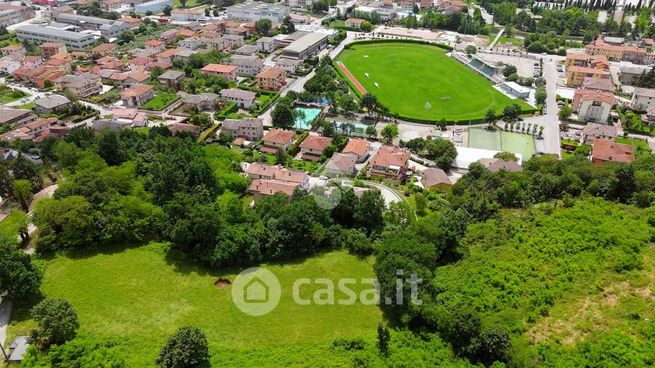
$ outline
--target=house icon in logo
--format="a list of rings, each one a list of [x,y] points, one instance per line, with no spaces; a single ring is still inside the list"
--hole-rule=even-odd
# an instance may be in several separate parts
[[[246,314],[253,316],[261,316],[273,311],[281,299],[281,286],[279,281],[275,275],[270,271],[264,268],[258,267],[253,267],[244,270],[237,275],[232,284],[231,290],[232,300],[236,307]]]
[[[244,300],[248,303],[266,303],[269,298],[269,288],[267,284],[257,277],[249,281],[245,286],[244,291],[245,291]]]

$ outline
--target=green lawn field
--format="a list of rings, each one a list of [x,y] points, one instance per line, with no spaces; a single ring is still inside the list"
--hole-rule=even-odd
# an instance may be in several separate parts
[[[444,118],[451,121],[482,119],[489,108],[494,108],[499,114],[504,107],[514,101],[526,109],[531,107],[521,100],[513,100],[493,88],[492,83],[452,58],[448,57],[443,49],[433,46],[412,43],[380,42],[380,43],[355,45],[345,50],[337,60],[342,62],[368,92],[376,96],[380,103],[388,107],[392,114],[397,113],[402,117],[421,120],[436,121]],[[379,88],[374,85],[378,82]]]
[[[152,243],[141,247],[122,249],[72,258],[60,256],[47,263],[42,290],[47,297],[66,298],[76,307],[80,320],[79,335],[99,339],[111,339],[119,342],[128,367],[145,367],[152,366],[160,348],[170,334],[183,325],[199,326],[208,336],[213,367],[320,366],[327,361],[335,361],[334,366],[347,366],[348,358],[335,356],[329,346],[336,337],[362,337],[373,342],[377,324],[382,318],[380,310],[376,305],[297,305],[292,298],[292,283],[298,278],[328,278],[336,282],[340,277],[373,278],[372,259],[359,259],[344,252],[331,252],[307,259],[287,262],[282,265],[264,265],[279,278],[282,289],[281,302],[274,311],[262,317],[251,317],[238,310],[232,302],[230,288],[216,288],[213,283],[221,276],[231,280],[241,270],[220,271],[201,268],[185,262],[171,261],[165,244]],[[10,326],[10,336],[24,333],[34,326],[33,321],[19,319]],[[301,295],[311,297],[312,291],[324,287],[303,287]],[[367,287],[360,285],[351,288],[358,293]],[[336,297],[345,297],[337,292]]]

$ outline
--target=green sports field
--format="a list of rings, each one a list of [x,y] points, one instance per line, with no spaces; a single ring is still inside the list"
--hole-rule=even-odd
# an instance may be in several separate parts
[[[444,119],[451,121],[482,119],[490,107],[500,113],[504,107],[512,102],[516,102],[526,109],[530,109],[529,105],[521,100],[513,100],[493,88],[492,83],[452,58],[446,55],[445,50],[434,46],[413,43],[382,42],[378,43],[354,45],[349,49],[344,50],[337,60],[343,63],[368,92],[376,96],[381,104],[389,108],[391,115],[396,113],[405,118],[432,121]]]

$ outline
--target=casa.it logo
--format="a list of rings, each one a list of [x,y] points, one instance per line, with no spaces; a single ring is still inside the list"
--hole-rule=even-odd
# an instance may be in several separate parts
[[[253,316],[262,316],[274,310],[280,301],[281,293],[281,289],[279,281],[275,275],[270,271],[264,268],[258,267],[253,267],[244,270],[238,274],[233,283],[231,289],[232,299],[237,308],[246,314]]]

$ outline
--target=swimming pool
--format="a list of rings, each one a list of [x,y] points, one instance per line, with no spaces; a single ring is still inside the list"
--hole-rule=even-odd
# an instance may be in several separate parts
[[[296,119],[294,127],[297,129],[301,129],[310,130],[311,124],[321,112],[323,110],[319,108],[299,107],[295,107],[295,111],[300,111],[305,115]]]

